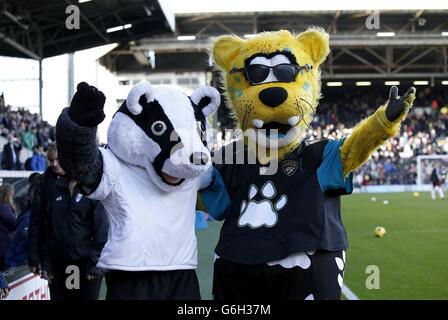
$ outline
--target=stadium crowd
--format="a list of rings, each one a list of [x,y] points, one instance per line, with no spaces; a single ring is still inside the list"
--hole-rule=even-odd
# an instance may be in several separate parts
[[[49,144],[55,140],[54,133],[54,128],[45,121],[42,120],[39,115],[30,112],[24,109],[13,110],[11,106],[5,104],[0,102],[0,130],[1,140],[5,141],[1,158],[1,168],[4,170],[21,170],[44,171],[48,164],[46,163],[45,152]],[[20,161],[20,153],[28,149],[30,156],[24,161]]]
[[[427,87],[419,90],[415,106],[404,123],[400,137],[392,139],[383,147],[373,154],[372,158],[355,174],[355,181],[358,185],[409,184],[416,184],[417,169],[415,157],[419,155],[448,154],[448,90],[444,88],[431,88]],[[3,170],[21,170],[44,171],[48,164],[45,158],[45,152],[49,143],[55,141],[54,128],[36,114],[31,113],[25,109],[12,110],[11,106],[2,105],[0,100],[0,135],[9,141],[4,146],[1,161]],[[346,90],[323,88],[324,97],[319,104],[316,115],[311,124],[312,130],[309,130],[310,139],[334,138],[338,139],[350,133],[350,128],[364,118],[371,114],[388,98],[378,95],[379,90],[374,90],[363,88],[357,88],[351,92]],[[232,128],[232,121],[224,114],[220,114],[221,128]],[[23,147],[32,151],[32,155],[23,163],[19,161]],[[430,163],[425,173],[428,179],[432,168]]]
[[[418,95],[414,107],[405,121],[400,136],[389,140],[387,144],[377,151],[365,165],[356,171],[354,183],[358,185],[416,184],[417,170],[416,155],[448,154],[448,88],[437,89],[428,87],[418,90]],[[312,122],[308,135],[310,140],[328,138],[339,139],[351,133],[350,129],[363,119],[370,115],[387,100],[387,95],[379,96],[378,92],[387,93],[387,89],[375,90],[363,88],[357,88],[351,92],[347,90],[323,88],[323,96],[317,109],[317,113]],[[430,183],[429,179],[435,162],[428,162],[424,172],[425,183]],[[221,125],[225,128],[232,128],[233,124],[230,118],[221,117],[224,121]],[[446,163],[441,163],[442,171],[447,169]],[[228,137],[223,140],[228,140],[232,137]]]
[[[421,155],[448,154],[448,90],[433,90],[429,88],[419,89],[414,107],[402,126],[402,133],[397,137],[389,140],[387,144],[376,152],[366,164],[355,173],[355,183],[359,185],[410,184],[416,184],[417,171],[416,156]],[[343,95],[336,92],[324,96],[312,125],[315,130],[313,134],[317,139],[329,137],[340,138],[350,133],[350,128],[362,119],[371,114],[385,101],[386,97],[378,97],[377,90],[361,90],[351,94],[344,93]],[[437,162],[429,162],[424,172],[425,182],[430,183],[429,179],[433,166]],[[442,163],[442,169],[446,169]]]

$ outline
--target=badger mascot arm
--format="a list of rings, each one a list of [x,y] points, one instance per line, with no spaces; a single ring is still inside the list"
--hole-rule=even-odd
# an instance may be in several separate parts
[[[329,36],[321,28],[312,28],[295,36],[285,30],[261,33],[247,40],[234,36],[221,36],[216,39],[211,50],[213,59],[221,73],[229,103],[240,129],[244,132],[243,138],[222,149],[224,153],[231,152],[233,162],[227,162],[215,167],[213,184],[202,192],[202,199],[211,216],[224,220],[215,254],[214,293],[216,299],[246,299],[261,298],[284,299],[339,299],[345,266],[345,251],[349,245],[341,217],[340,196],[350,194],[352,190],[352,172],[364,163],[375,150],[389,138],[398,134],[400,126],[415,98],[415,89],[411,88],[400,98],[396,87],[391,88],[389,100],[372,115],[355,126],[350,136],[340,140],[307,141],[305,137],[321,97],[320,67],[329,53]],[[243,153],[243,162],[233,161]],[[250,162],[251,156],[255,155],[256,161]],[[276,164],[271,172],[271,164]]]
[[[220,96],[216,89],[205,86],[197,88],[190,97],[179,91],[171,88],[141,82],[133,87],[125,100],[113,117],[108,128],[108,146],[98,149],[96,141],[96,127],[104,118],[103,106],[105,101],[104,95],[94,87],[84,83],[79,84],[69,109],[64,109],[58,120],[56,130],[58,154],[62,167],[70,177],[80,183],[88,197],[101,201],[110,222],[108,240],[102,251],[97,266],[108,271],[107,299],[201,299],[195,270],[197,266],[197,244],[195,229],[197,191],[208,182],[211,165],[211,157],[208,147],[209,139],[201,140],[205,136],[209,138],[211,134],[207,118],[216,111],[220,103]]]
[[[102,92],[82,81],[78,86],[69,108],[64,109],[58,120],[56,134],[59,162],[69,176],[80,183],[84,190],[88,193],[95,190],[101,180],[103,172],[103,158],[97,146],[96,140],[97,126],[104,120],[105,116],[103,109],[106,98]]]

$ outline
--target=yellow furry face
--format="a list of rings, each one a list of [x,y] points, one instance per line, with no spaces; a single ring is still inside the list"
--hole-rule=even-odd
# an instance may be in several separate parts
[[[213,46],[212,54],[215,62],[221,70],[225,83],[227,97],[233,108],[241,129],[251,132],[254,139],[256,131],[259,137],[263,128],[267,134],[264,140],[267,148],[275,146],[281,151],[287,151],[295,147],[302,140],[306,127],[311,121],[314,114],[320,94],[320,75],[319,66],[325,59],[329,52],[329,42],[328,35],[321,29],[314,28],[295,36],[284,30],[276,32],[264,32],[248,40],[244,40],[236,36],[223,36],[216,39]],[[295,66],[296,76],[286,77],[291,75],[291,64]],[[269,129],[278,129],[278,135],[269,135]],[[264,139],[257,139],[258,144]]]

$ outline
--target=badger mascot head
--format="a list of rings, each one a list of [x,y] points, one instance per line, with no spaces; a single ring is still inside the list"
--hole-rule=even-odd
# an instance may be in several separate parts
[[[229,104],[233,107],[234,113],[241,129],[247,133],[247,137],[271,151],[275,148],[275,153],[281,157],[297,147],[304,138],[304,134],[314,115],[318,100],[321,94],[321,87],[319,66],[325,59],[329,52],[329,39],[327,34],[319,28],[312,28],[296,36],[285,30],[261,33],[250,39],[244,40],[236,36],[222,36],[217,38],[213,44],[212,55],[215,62],[220,69],[224,80]]]
[[[203,86],[195,90],[190,97],[176,90],[166,87],[157,87],[143,82],[134,86],[128,96],[112,119],[108,129],[108,146],[113,153],[123,161],[146,169],[151,179],[157,186],[166,191],[170,191],[187,186],[190,180],[197,177],[211,166],[211,158],[209,150],[212,139],[211,127],[207,120],[217,109],[220,104],[220,96],[217,90],[211,87]]]

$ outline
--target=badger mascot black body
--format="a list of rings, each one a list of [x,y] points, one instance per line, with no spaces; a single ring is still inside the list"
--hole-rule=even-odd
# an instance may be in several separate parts
[[[97,125],[106,118],[103,112],[105,97],[101,91],[85,83],[80,83],[69,108],[64,109],[57,122],[56,134],[60,164],[69,176],[79,182],[87,196],[101,201],[111,222],[108,239],[97,265],[106,270],[107,290],[107,299],[200,299],[198,280],[195,271],[197,264],[197,246],[195,232],[195,211],[197,190],[210,183],[207,172],[211,167],[211,157],[207,146],[211,139],[200,139],[204,132],[206,137],[210,127],[206,119],[217,110],[220,103],[219,93],[211,87],[200,87],[189,97],[172,89],[153,86],[147,83],[140,83],[133,87],[126,100],[115,114],[108,128],[108,144],[106,148],[98,148],[96,141]]]

